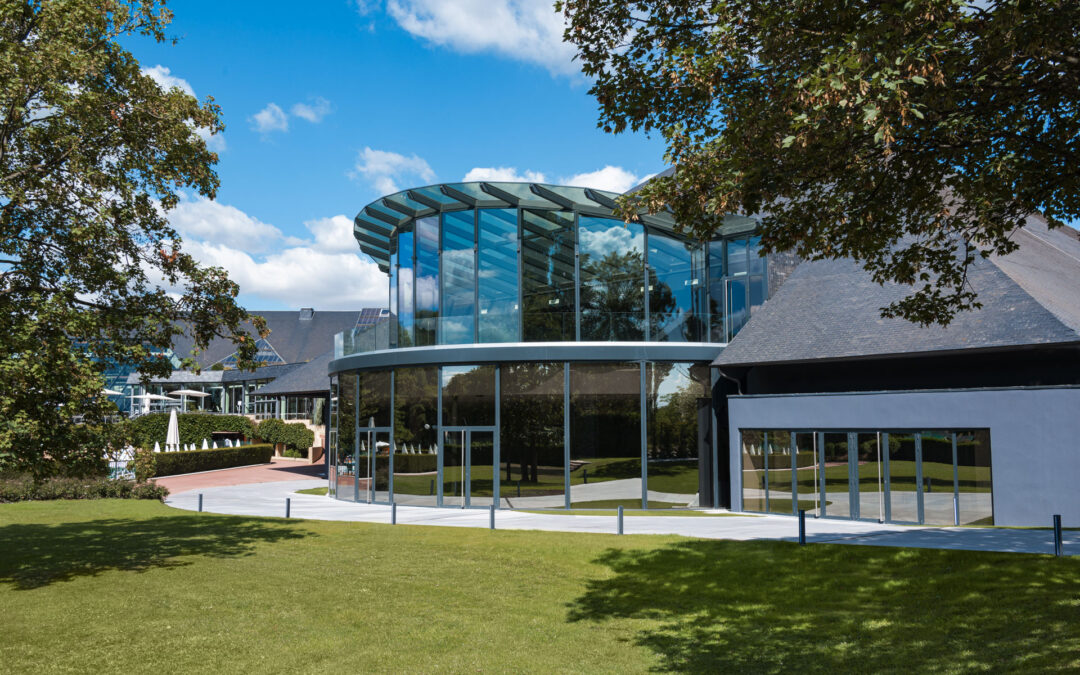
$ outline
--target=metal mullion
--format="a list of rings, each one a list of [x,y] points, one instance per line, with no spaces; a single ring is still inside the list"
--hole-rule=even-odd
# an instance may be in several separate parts
[[[359,454],[360,430],[358,415],[359,411],[359,377],[357,372],[353,371],[351,375],[354,379],[354,404],[353,411],[354,433],[354,450],[353,454],[354,484],[354,498],[355,502],[359,503]]]
[[[570,463],[570,362],[564,362],[564,395],[563,399],[564,405],[564,495],[564,505],[567,510],[571,507],[570,491],[570,479],[569,475]]]
[[[857,432],[849,432],[847,434],[847,445],[849,484],[849,514],[852,519],[858,519],[861,517],[860,490],[858,479],[858,436]]]
[[[951,432],[952,450],[953,480],[954,526],[959,526],[959,491],[958,468],[958,460],[957,433]]]
[[[714,508],[720,508],[718,453],[718,438],[719,428],[717,422],[716,407],[713,399],[715,395],[714,391],[720,376],[715,369],[710,368],[710,399],[712,404],[710,407],[711,447],[712,459],[711,463],[712,467],[713,503]],[[729,489],[731,481],[730,472],[729,472]],[[729,470],[730,468],[730,447],[729,449]],[[724,433],[728,434],[728,429],[724,429]],[[732,494],[732,506],[735,499]],[[741,483],[741,471],[740,473],[740,485]]]
[[[582,310],[580,302],[581,279],[579,249],[579,215],[574,212],[573,221],[573,246],[574,268],[574,312],[575,334],[575,341],[581,342],[581,318]]]
[[[524,270],[524,259],[523,255],[524,247],[524,224],[523,209],[517,208],[517,258],[518,264],[517,273],[518,325],[519,323],[518,341],[525,341],[524,326],[524,296],[525,292],[523,280]]]
[[[464,479],[461,486],[462,492],[462,508],[467,508],[471,506],[471,461],[472,429],[463,431],[463,446],[461,450],[462,455],[461,460],[462,466],[464,467],[463,472]]]
[[[643,268],[644,319],[645,323],[643,332],[645,341],[649,341],[651,337],[650,304],[649,265],[649,228],[643,225],[643,246],[644,244],[643,259],[644,263]]]
[[[394,504],[394,465],[395,445],[394,424],[395,416],[394,412],[395,382],[395,372],[392,368],[390,371],[390,408],[389,447],[388,491],[388,502]]]
[[[818,472],[820,477],[818,488],[819,492],[820,514],[823,518],[827,516],[826,492],[826,487],[825,464],[824,459],[825,453],[824,432],[816,432],[818,455],[815,459],[819,468]]]
[[[769,486],[769,472],[768,468],[770,455],[769,432],[763,429],[763,481],[765,493],[764,497],[765,507],[765,513],[770,513]]]
[[[889,454],[890,445],[888,432],[882,432],[882,442],[884,449],[882,454],[884,478],[884,510],[886,522],[892,522],[891,511],[891,494]]]
[[[442,367],[437,367],[437,418],[435,427],[437,434],[437,506],[443,506],[443,487],[444,465],[444,447],[442,423],[443,417],[442,382]]]
[[[501,508],[500,497],[500,490],[501,474],[500,467],[501,459],[500,455],[501,447],[500,441],[501,433],[501,366],[495,365],[495,426],[493,442],[493,503],[496,509]]]
[[[791,459],[790,461],[791,483],[790,491],[792,504],[792,514],[797,515],[799,510],[798,505],[797,468],[797,456],[798,452],[797,443],[797,433],[793,430],[790,434],[789,450]]]
[[[641,495],[642,509],[648,509],[647,472],[647,404],[646,381],[647,374],[646,362],[642,360],[639,364],[640,368],[639,384],[640,402],[640,424],[641,476]]]
[[[437,281],[438,293],[434,322],[434,345],[441,345],[441,323],[442,311],[445,298],[445,265],[443,264],[444,242],[444,233],[445,229],[443,225],[445,214],[440,214],[437,220],[438,226],[438,231],[436,239],[437,245],[437,255],[435,256],[438,266],[438,283]]]
[[[924,505],[923,484],[922,461],[922,432],[915,432],[915,461],[917,509],[917,521],[920,525],[924,523]]]
[[[474,328],[473,343],[479,343],[479,318],[480,314],[479,301],[479,249],[480,209],[474,210],[473,236],[474,288],[473,319],[474,321]]]

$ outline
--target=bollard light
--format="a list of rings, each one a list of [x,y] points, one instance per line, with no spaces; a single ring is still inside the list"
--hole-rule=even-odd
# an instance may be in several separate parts
[[[397,502],[391,504],[391,524],[396,526],[397,517],[396,519]]]
[[[799,509],[799,521],[798,525],[799,539],[799,544],[804,547],[806,543],[805,518],[806,513],[805,509]]]
[[[624,509],[622,505],[619,505],[617,511],[617,534],[622,535],[624,532]]]
[[[494,530],[495,528],[495,505],[493,502],[490,506],[489,521],[489,529]]]
[[[290,518],[291,510],[291,498],[286,496],[285,513],[285,518],[288,519]]]
[[[1053,515],[1054,547],[1055,556],[1061,557],[1063,554],[1062,523],[1060,514]]]
[[[199,493],[198,496],[198,511],[201,512],[203,511],[203,493]]]

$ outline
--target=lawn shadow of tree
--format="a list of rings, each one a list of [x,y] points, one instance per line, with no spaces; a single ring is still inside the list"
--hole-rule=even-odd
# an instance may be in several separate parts
[[[301,529],[296,524],[258,518],[178,515],[139,519],[113,518],[55,524],[13,524],[0,527],[0,587],[9,586],[19,590],[28,590],[84,576],[95,576],[108,570],[143,571],[153,568],[169,568],[191,564],[182,557],[193,555],[218,558],[247,556],[253,553],[256,544],[300,539],[315,534]]]
[[[614,619],[647,619],[659,624],[639,631],[632,640],[661,657],[654,670],[688,672],[874,672],[903,670],[963,672],[1004,669],[1040,670],[1080,668],[1080,560],[1028,555],[836,545],[799,546],[776,542],[685,541],[654,549],[609,549],[595,561],[608,569],[610,576],[589,581],[584,594],[569,605],[568,621],[601,622]]]

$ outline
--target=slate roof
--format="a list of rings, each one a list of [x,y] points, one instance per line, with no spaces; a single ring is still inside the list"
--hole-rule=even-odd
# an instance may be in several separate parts
[[[289,372],[281,375],[271,382],[255,391],[257,395],[305,395],[328,394],[329,390],[328,364],[334,358],[332,349],[304,364],[294,364]]]
[[[802,261],[770,300],[756,312],[714,362],[715,366],[743,366],[984,348],[998,348],[1080,342],[1080,240],[1074,231],[1048,231],[1043,220],[1034,218],[1017,234],[1020,250],[1004,258],[979,259],[968,276],[984,308],[956,316],[948,327],[924,327],[899,319],[883,319],[879,309],[911,292],[910,288],[894,284],[879,286],[852,260]]]
[[[262,366],[254,371],[236,370],[203,370],[199,373],[177,370],[172,372],[169,377],[161,378],[151,378],[149,382],[153,384],[205,384],[232,383],[265,379],[270,379],[280,377],[305,364],[278,364]],[[126,383],[130,385],[141,384],[140,374],[136,372],[128,375]]]

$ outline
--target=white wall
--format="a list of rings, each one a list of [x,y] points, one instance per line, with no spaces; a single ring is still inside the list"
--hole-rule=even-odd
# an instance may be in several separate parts
[[[996,526],[1050,526],[1052,514],[1062,514],[1064,526],[1080,526],[1080,387],[1035,388],[830,394],[729,396],[729,426],[733,508],[741,511],[741,482],[740,429],[795,429],[808,430],[901,429],[912,430],[990,428],[994,516]]]

